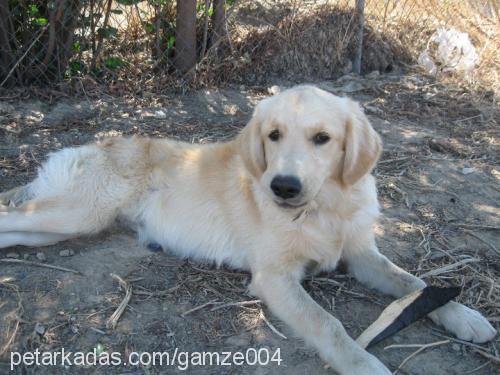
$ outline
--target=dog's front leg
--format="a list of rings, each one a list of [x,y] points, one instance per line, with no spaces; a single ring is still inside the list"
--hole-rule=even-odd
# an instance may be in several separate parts
[[[270,268],[253,272],[251,287],[251,292],[262,299],[276,316],[293,328],[295,332],[309,344],[315,347],[319,352],[321,357],[326,361],[337,371],[341,374],[367,374],[371,375],[390,374],[389,370],[375,357],[360,347],[346,332],[342,324],[314,301],[302,287],[300,283],[300,272],[280,271]]]
[[[350,273],[361,282],[370,287],[399,298],[416,290],[424,288],[426,285],[424,281],[400,268],[379,252],[372,231],[365,231],[347,239],[344,247],[343,258],[346,262]],[[436,324],[441,325],[460,339],[481,343],[492,340],[497,332],[491,325],[480,313],[461,304],[451,301],[428,315]]]

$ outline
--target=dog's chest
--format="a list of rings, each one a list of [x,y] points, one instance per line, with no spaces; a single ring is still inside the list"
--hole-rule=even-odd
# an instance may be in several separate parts
[[[328,216],[318,212],[309,214],[305,217],[297,219],[296,227],[294,233],[291,237],[288,245],[291,251],[303,258],[317,263],[321,269],[334,268],[341,257],[343,245],[344,245],[346,228],[348,223],[340,218],[335,216]]]

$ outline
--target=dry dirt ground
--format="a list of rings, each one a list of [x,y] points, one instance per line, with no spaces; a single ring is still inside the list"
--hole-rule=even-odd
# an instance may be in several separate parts
[[[264,366],[190,367],[185,372],[176,367],[143,366],[99,367],[16,367],[15,373],[60,374],[151,374],[184,372],[198,374],[330,374],[323,362],[261,304],[230,305],[211,311],[214,307],[253,299],[245,291],[251,277],[246,273],[193,263],[137,246],[133,234],[117,225],[98,237],[78,239],[43,248],[19,247],[1,250],[0,259],[17,259],[76,269],[80,274],[22,264],[0,263],[0,374],[9,372],[11,351],[52,351],[60,349],[88,352],[94,349],[125,353],[163,351],[234,351],[255,348],[281,349],[282,364]],[[375,127],[384,139],[385,151],[376,172],[384,216],[377,228],[379,246],[392,260],[436,285],[458,285],[463,288],[459,300],[480,310],[499,328],[500,315],[499,280],[500,271],[498,239],[500,188],[498,109],[493,106],[474,102],[461,90],[442,86],[416,74],[359,79],[348,77],[319,85],[331,91],[351,96],[362,102]],[[247,121],[256,102],[269,94],[268,88],[233,87],[219,90],[206,90],[179,96],[147,96],[141,100],[107,97],[99,98],[59,98],[50,103],[14,94],[0,101],[0,191],[28,181],[49,151],[92,141],[99,137],[123,134],[144,134],[161,137],[169,136],[192,142],[209,142],[233,136]],[[428,321],[420,321],[370,350],[394,371],[419,347],[400,347],[407,344],[443,343],[424,350],[401,366],[400,374],[499,374],[498,360],[499,338],[487,345],[475,346],[455,340]],[[305,287],[318,303],[341,320],[354,338],[375,319],[391,299],[365,288],[339,272],[303,282]],[[109,273],[118,274],[132,286],[132,296],[115,329],[106,329],[106,322],[126,295]],[[262,315],[278,330],[289,338],[284,339],[270,329]],[[205,304],[203,308],[183,316],[185,312]]]

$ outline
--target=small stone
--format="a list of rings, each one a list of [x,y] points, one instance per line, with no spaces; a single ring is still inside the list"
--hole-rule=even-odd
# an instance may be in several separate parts
[[[34,329],[37,334],[42,335],[44,334],[46,329],[45,326],[39,323],[36,323]]]
[[[267,89],[268,93],[272,95],[276,95],[276,94],[280,93],[281,90],[279,86],[278,85],[274,85],[272,86]]]
[[[461,346],[459,344],[455,343],[453,344],[452,345],[452,349],[455,351],[459,351],[461,350]]]
[[[167,114],[162,110],[159,110],[155,111],[155,117],[159,119],[163,119],[167,118]]]
[[[380,72],[377,70],[375,70],[371,72],[365,76],[365,78],[370,79],[378,78],[380,76]]]
[[[44,262],[47,260],[46,255],[42,252],[38,252],[36,255],[36,257],[39,261]]]
[[[347,83],[347,84],[340,88],[340,90],[347,93],[351,93],[363,90],[364,88],[363,84],[362,84],[359,82],[354,81]]]
[[[239,335],[229,337],[225,340],[225,344],[232,347],[248,347],[250,344],[250,338],[248,334],[244,333]]]
[[[17,259],[21,256],[17,253],[13,252],[10,252],[6,254],[7,259],[8,258]]]
[[[462,169],[462,173],[463,175],[467,175],[475,172],[475,168],[472,168],[466,167]]]
[[[74,255],[74,251],[69,249],[64,250],[60,251],[59,255],[62,257],[68,257]]]

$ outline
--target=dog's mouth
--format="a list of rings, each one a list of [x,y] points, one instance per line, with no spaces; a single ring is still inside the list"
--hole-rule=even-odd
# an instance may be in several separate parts
[[[278,206],[282,208],[289,209],[296,209],[301,208],[307,205],[308,202],[306,202],[298,204],[294,204],[284,201],[281,202],[275,201]]]

